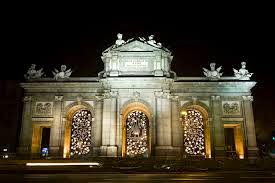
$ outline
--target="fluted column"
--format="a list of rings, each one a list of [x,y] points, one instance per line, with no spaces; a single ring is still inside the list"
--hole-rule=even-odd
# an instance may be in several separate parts
[[[243,96],[244,111],[245,119],[246,138],[247,154],[248,158],[256,158],[258,154],[258,150],[256,141],[256,137],[254,120],[252,103],[253,99],[253,96]]]
[[[213,96],[211,97],[212,107],[212,118],[213,128],[214,142],[215,158],[224,158],[225,156],[225,145],[224,130],[224,126],[221,120],[221,105],[220,96]]]
[[[23,99],[24,104],[23,109],[22,119],[22,123],[20,137],[20,143],[18,149],[18,153],[23,154],[21,155],[26,155],[31,153],[32,137],[32,98],[31,96],[25,96]]]
[[[50,139],[50,155],[54,157],[60,157],[62,156],[62,152],[61,145],[62,145],[61,140],[62,139],[61,136],[62,130],[61,132],[62,116],[62,104],[63,96],[55,96],[54,109],[53,107],[54,114],[54,118],[53,123],[51,128]]]

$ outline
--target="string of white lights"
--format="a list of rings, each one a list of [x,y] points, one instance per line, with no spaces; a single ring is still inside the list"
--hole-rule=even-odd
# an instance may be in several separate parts
[[[134,111],[130,113],[129,113],[127,117],[126,124],[126,131],[127,137],[126,142],[127,146],[126,153],[129,156],[135,156],[145,154],[148,150],[147,144],[148,146],[147,139],[148,139],[147,134],[148,119],[146,115],[141,111]]]
[[[184,138],[185,152],[191,155],[205,155],[205,150],[204,145],[205,141],[204,136],[204,129],[203,118],[201,113],[195,110],[188,110],[183,116],[184,134]]]
[[[89,111],[85,110],[80,110],[82,111],[78,111],[73,117],[71,135],[71,156],[73,157],[82,156],[87,154],[90,152],[91,144],[92,144],[91,139],[91,114]]]

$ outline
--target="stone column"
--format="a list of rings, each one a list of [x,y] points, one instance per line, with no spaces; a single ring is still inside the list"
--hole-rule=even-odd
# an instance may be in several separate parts
[[[214,140],[214,144],[215,158],[217,159],[226,157],[225,156],[225,143],[224,130],[224,126],[221,120],[221,105],[220,96],[211,96],[212,106],[212,121]]]
[[[61,142],[61,134],[62,114],[62,104],[63,96],[55,96],[54,108],[53,109],[54,118],[53,123],[51,128],[50,139],[50,156],[55,157],[62,157],[62,151],[61,147],[62,143]]]
[[[245,124],[244,124],[246,132],[246,139],[247,145],[246,143],[247,149],[247,156],[249,159],[253,159],[257,157],[258,155],[258,150],[256,141],[256,137],[254,121],[253,110],[252,104],[253,98],[253,96],[243,96],[243,106],[245,118]]]
[[[18,149],[18,153],[24,155],[30,155],[31,152],[33,127],[32,126],[32,97],[30,96],[25,96],[23,99],[24,104],[23,109],[22,119],[22,123],[20,137],[20,143]]]
[[[160,92],[156,93],[156,97],[157,103],[156,101],[157,107],[156,105],[157,110],[156,119],[157,135],[156,133],[157,138],[156,142],[157,142],[156,150],[155,152],[157,156],[166,156],[170,154],[172,149],[172,138],[171,131],[172,133],[171,124],[171,103],[169,99],[170,94],[167,92],[165,93]]]
[[[100,147],[102,144],[102,114],[103,102],[102,98],[98,98],[95,104],[95,116],[92,117],[95,119],[93,123],[92,122],[93,134],[94,144],[93,151],[93,155],[98,156],[100,155]]]
[[[180,155],[181,157],[181,151],[183,144],[183,133],[182,125],[179,119],[180,115],[179,114],[179,103],[178,96],[172,96],[171,99],[171,112],[172,130],[172,144],[174,151],[175,155],[179,157]]]
[[[117,112],[116,106],[117,100],[117,94],[119,94],[115,91],[113,91],[109,93],[105,93],[105,97],[103,105],[103,110],[102,129],[102,138],[101,155],[104,156],[117,156],[116,136],[116,128],[117,120],[116,122],[117,116],[116,118]]]

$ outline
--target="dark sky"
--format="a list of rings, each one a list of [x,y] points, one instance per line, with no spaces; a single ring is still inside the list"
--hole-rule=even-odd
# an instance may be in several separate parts
[[[275,88],[275,77],[273,63],[275,57],[271,56],[274,46],[274,29],[271,24],[269,15],[252,12],[244,12],[236,14],[231,10],[229,14],[223,15],[213,13],[210,17],[207,13],[196,14],[196,12],[182,13],[178,9],[177,13],[160,12],[156,11],[143,14],[143,9],[131,15],[121,12],[120,15],[110,13],[104,16],[105,12],[98,13],[58,12],[60,13],[38,9],[34,12],[28,9],[14,14],[8,14],[2,22],[2,66],[0,74],[1,78],[2,95],[1,108],[5,111],[6,103],[10,103],[11,108],[17,109],[21,99],[20,92],[14,92],[8,97],[2,93],[9,93],[13,90],[18,91],[18,82],[23,79],[23,75],[31,63],[35,63],[42,68],[51,76],[51,71],[54,67],[59,68],[61,64],[66,64],[74,70],[72,77],[96,76],[103,68],[103,64],[100,58],[102,51],[114,43],[118,32],[123,33],[125,39],[141,36],[146,37],[153,33],[156,39],[173,52],[174,58],[172,69],[180,76],[203,76],[201,68],[209,65],[208,56],[216,56],[216,65],[223,65],[224,76],[233,76],[232,67],[240,68],[240,56],[248,57],[247,66],[248,70],[254,73],[252,79],[258,82],[253,91],[255,120],[260,124],[269,125],[275,121],[272,117]],[[20,117],[11,120],[7,119],[0,121],[0,123],[20,123]],[[17,117],[21,113],[13,112]],[[11,124],[9,129],[14,128]]]

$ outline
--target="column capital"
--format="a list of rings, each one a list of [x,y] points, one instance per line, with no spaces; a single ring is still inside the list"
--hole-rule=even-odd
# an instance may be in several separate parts
[[[246,101],[251,101],[252,103],[253,99],[254,101],[253,96],[242,96],[243,100]]]
[[[163,91],[155,91],[154,94],[157,98],[165,98],[163,99],[167,98],[165,99],[170,99],[171,95],[169,90],[165,90]]]
[[[104,98],[104,95],[96,95],[95,98],[97,102],[102,102]]]
[[[162,97],[163,93],[163,91],[154,91],[154,95],[157,97]]]
[[[220,100],[220,96],[211,96],[211,99],[214,101]]]
[[[62,101],[63,100],[63,96],[59,95],[60,96],[55,96],[55,101]]]
[[[32,96],[24,96],[23,98],[23,102],[30,102],[32,100]]]
[[[170,95],[170,97],[171,101],[178,102],[179,100],[179,96],[177,95]]]
[[[104,99],[112,98],[116,98],[118,95],[118,91],[115,91],[105,90],[103,96]]]

